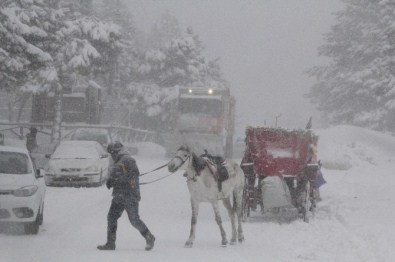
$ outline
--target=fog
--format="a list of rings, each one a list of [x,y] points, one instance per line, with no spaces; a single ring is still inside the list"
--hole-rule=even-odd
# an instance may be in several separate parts
[[[132,0],[130,4],[137,26],[144,30],[149,30],[153,22],[163,13],[167,11],[178,19],[182,29],[191,26],[204,44],[206,48],[205,52],[209,59],[220,57],[220,64],[224,73],[224,78],[230,82],[232,92],[236,97],[236,136],[243,136],[246,125],[259,126],[265,125],[274,126],[277,119],[278,125],[293,128],[303,128],[309,117],[313,115],[313,128],[322,126],[318,113],[304,96],[312,82],[304,72],[310,67],[326,62],[323,58],[319,57],[317,49],[324,41],[323,34],[327,33],[335,20],[333,13],[342,8],[342,3],[338,0],[264,0],[251,0],[247,1],[237,0],[181,0]]]

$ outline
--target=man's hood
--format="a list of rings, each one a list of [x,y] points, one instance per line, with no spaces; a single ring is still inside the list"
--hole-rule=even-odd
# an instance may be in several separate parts
[[[124,148],[120,150],[117,155],[115,163],[116,162],[118,162],[123,156],[128,155],[129,155],[129,151],[128,153],[127,149]]]

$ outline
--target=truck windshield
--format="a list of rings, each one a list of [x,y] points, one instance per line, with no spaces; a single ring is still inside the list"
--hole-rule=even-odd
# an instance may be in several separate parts
[[[222,104],[220,100],[214,99],[199,99],[195,98],[193,99],[181,99],[179,100],[178,109],[181,114],[203,114],[208,115],[213,117],[217,117],[221,116],[222,112]]]

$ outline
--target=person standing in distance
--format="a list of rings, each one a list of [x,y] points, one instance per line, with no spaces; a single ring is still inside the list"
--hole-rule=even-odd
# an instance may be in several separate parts
[[[139,184],[139,176],[140,174],[134,158],[131,157],[129,153],[120,142],[117,141],[108,145],[107,150],[111,155],[114,162],[109,178],[106,183],[107,188],[109,189],[113,188],[112,196],[113,197],[107,218],[107,242],[103,245],[96,247],[100,250],[115,250],[116,235],[117,227],[117,222],[125,209],[127,213],[129,220],[133,227],[135,227],[146,240],[146,245],[145,250],[150,251],[154,246],[155,238],[146,225],[139,217],[139,201],[141,200]]]
[[[34,127],[30,127],[30,131],[26,136],[26,147],[29,153],[33,153],[31,152],[38,147],[37,142],[36,135],[37,137],[37,128]]]

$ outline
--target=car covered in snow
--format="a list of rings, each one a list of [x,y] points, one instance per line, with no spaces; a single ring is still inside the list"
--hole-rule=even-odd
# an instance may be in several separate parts
[[[68,135],[69,140],[83,140],[96,141],[102,145],[105,149],[112,141],[112,138],[109,131],[107,129],[103,128],[78,128],[74,130]]]
[[[23,148],[4,146],[0,146],[0,224],[19,223],[23,224],[25,234],[38,234],[39,226],[43,223],[44,203],[46,188],[44,177],[44,170],[36,170],[33,162],[27,150]]]
[[[102,145],[95,141],[70,141],[61,141],[55,150],[53,154],[47,156],[49,159],[45,169],[46,174],[45,179],[47,186],[100,186],[108,179],[110,159],[109,155],[105,150]]]

